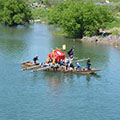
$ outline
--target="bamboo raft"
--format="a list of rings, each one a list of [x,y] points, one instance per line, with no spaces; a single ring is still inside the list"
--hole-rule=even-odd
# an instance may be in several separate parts
[[[51,71],[58,72],[71,73],[84,74],[91,74],[97,72],[95,71],[100,71],[100,69],[94,69],[88,70],[83,68],[80,70],[73,69],[71,70],[67,70],[59,68],[56,70],[56,68],[51,68],[47,67],[49,68],[42,67],[41,68],[37,68],[37,69],[30,71],[33,72],[42,70],[47,71]]]
[[[25,62],[22,62],[21,65],[25,68],[27,68],[40,65],[40,63],[38,63],[34,64],[33,62],[29,61]]]
[[[66,70],[65,68],[61,67],[62,66],[56,67],[54,65],[54,67],[47,65],[44,67],[40,65],[42,64],[39,63],[35,64],[32,62],[25,62],[21,63],[23,67],[21,70],[23,71],[24,70],[32,70],[30,72],[42,71],[40,70],[45,71],[49,71],[60,72],[69,73],[84,74],[90,74],[94,73],[98,71],[100,71],[100,69],[92,69],[88,70],[85,68],[80,69],[82,70],[76,70],[76,68],[69,70],[70,69]]]

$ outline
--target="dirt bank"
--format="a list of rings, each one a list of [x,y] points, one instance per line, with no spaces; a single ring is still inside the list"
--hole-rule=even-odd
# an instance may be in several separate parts
[[[100,44],[111,45],[115,47],[120,48],[120,34],[116,35],[109,35],[104,37],[100,36],[86,37],[81,38],[83,39],[77,39],[83,42],[87,42],[88,44],[88,42],[93,43],[97,44],[95,43]]]

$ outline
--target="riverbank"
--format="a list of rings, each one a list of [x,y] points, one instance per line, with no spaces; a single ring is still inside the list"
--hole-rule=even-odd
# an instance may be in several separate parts
[[[115,34],[117,35],[111,34],[110,35],[111,30],[109,30],[108,32],[107,30],[106,36],[103,37],[102,35],[100,36],[86,37],[88,36],[83,37],[82,39],[78,38],[75,40],[78,40],[82,42],[92,43],[99,44],[109,45],[113,46],[117,48],[120,48],[120,34]],[[68,34],[65,33],[60,31],[56,31],[58,32],[54,32],[53,35],[59,36],[63,36],[68,37]]]
[[[114,35],[110,34],[112,35],[104,36],[106,37],[98,36],[88,37],[84,37],[81,39],[77,39],[83,42],[87,42],[88,44],[88,42],[97,44],[101,44],[110,45],[115,47],[120,48],[120,34]]]

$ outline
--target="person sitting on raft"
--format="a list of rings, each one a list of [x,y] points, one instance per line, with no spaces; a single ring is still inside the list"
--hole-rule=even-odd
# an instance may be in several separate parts
[[[70,64],[70,68],[74,69],[74,66],[72,62]]]
[[[67,58],[66,57],[64,64],[66,68],[67,71],[70,67],[70,65],[72,62],[70,58],[71,57]]]
[[[81,66],[78,62],[77,65],[77,66],[76,70],[79,71],[81,70]]]
[[[89,57],[87,60],[87,70],[92,70],[90,68],[91,64],[90,59]]]
[[[60,66],[64,65],[64,63],[62,59],[61,58],[59,62]]]
[[[36,62],[38,59],[39,61],[38,56],[35,56],[33,59],[34,64],[36,64]]]

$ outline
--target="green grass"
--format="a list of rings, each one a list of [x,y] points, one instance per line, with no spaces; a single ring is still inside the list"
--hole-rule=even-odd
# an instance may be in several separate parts
[[[57,31],[52,34],[57,35],[67,36],[67,32],[66,34],[63,30],[58,30],[60,31]]]
[[[115,31],[110,32],[115,35],[120,34],[120,31],[118,30],[113,30]]]
[[[110,24],[109,25],[106,29],[111,31],[112,34],[117,35],[115,34],[120,34],[120,16],[119,18],[115,18],[117,19]]]

